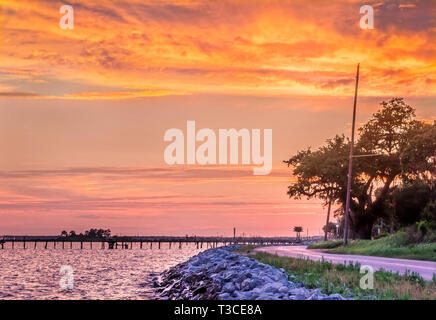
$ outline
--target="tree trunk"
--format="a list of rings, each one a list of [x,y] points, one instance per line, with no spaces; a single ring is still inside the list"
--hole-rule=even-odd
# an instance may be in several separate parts
[[[373,226],[376,220],[373,215],[372,216],[370,212],[367,211],[363,211],[365,212],[355,213],[354,216],[353,223],[350,225],[351,229],[350,231],[352,236],[353,240],[358,239],[371,239],[372,231]]]
[[[357,235],[359,239],[363,239],[367,240],[371,239],[372,227],[372,225],[369,225],[368,224],[360,226],[359,230],[357,231]]]

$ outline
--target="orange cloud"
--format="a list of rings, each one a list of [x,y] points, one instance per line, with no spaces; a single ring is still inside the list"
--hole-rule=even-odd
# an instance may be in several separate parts
[[[51,92],[35,92],[51,96],[60,96],[55,84],[75,80],[84,84],[123,88],[165,88],[169,91],[194,93],[201,92],[273,95],[325,95],[342,96],[352,94],[355,65],[360,61],[362,74],[368,84],[360,90],[362,95],[434,95],[434,87],[429,88],[426,82],[436,70],[436,51],[430,44],[435,35],[435,24],[431,12],[434,4],[427,0],[392,7],[393,2],[375,3],[376,30],[361,30],[359,26],[361,1],[336,1],[325,3],[299,1],[287,2],[277,1],[254,3],[250,1],[223,1],[217,2],[191,1],[142,1],[128,0],[123,2],[101,1],[95,2],[77,1],[72,5],[75,10],[75,29],[66,31],[58,28],[59,4],[51,1],[40,0],[35,1],[9,1],[4,4],[7,14],[2,29],[3,39],[0,68],[13,66],[17,69],[31,70],[32,80],[42,80],[40,88],[49,80],[53,83]],[[69,97],[137,98],[139,94],[104,94],[121,90],[102,90],[102,92],[69,94]],[[27,92],[28,83],[19,74],[0,77],[2,84],[13,85],[16,92]],[[388,74],[393,69],[402,70],[402,73]]]
[[[62,98],[71,99],[91,99],[98,100],[100,99],[105,100],[109,99],[112,100],[137,98],[146,97],[155,97],[171,95],[184,95],[187,93],[180,91],[181,92],[176,91],[154,90],[148,90],[146,91],[129,91],[107,92],[83,92],[75,94],[70,94],[62,96]]]
[[[117,168],[90,167],[65,169],[14,171],[0,172],[0,176],[5,183],[0,187],[0,208],[4,227],[9,225],[16,215],[38,221],[34,227],[40,227],[49,216],[47,231],[54,225],[56,229],[67,221],[69,227],[74,227],[78,220],[82,224],[101,223],[125,230],[136,225],[136,229],[151,234],[158,232],[171,232],[180,233],[181,228],[175,228],[176,221],[181,220],[181,225],[188,222],[192,225],[188,230],[198,229],[203,234],[209,234],[208,226],[213,225],[213,230],[223,230],[221,223],[232,221],[247,230],[262,232],[258,227],[249,227],[255,220],[264,221],[293,219],[294,214],[319,223],[319,215],[324,213],[319,201],[289,201],[284,191],[276,194],[276,183],[287,185],[289,178],[289,170],[284,168],[276,168],[270,176],[253,176],[251,169],[234,167],[227,168],[213,167],[159,167]],[[165,223],[169,218],[173,223]]]

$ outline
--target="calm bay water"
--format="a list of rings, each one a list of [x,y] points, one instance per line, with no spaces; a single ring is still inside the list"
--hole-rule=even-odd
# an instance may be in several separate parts
[[[134,244],[133,249],[117,250],[100,249],[100,244],[95,243],[91,250],[88,243],[84,243],[84,249],[80,251],[80,244],[74,242],[73,249],[69,249],[69,243],[65,243],[65,249],[58,243],[56,249],[51,242],[48,249],[44,249],[44,243],[38,243],[37,249],[33,248],[33,243],[27,243],[28,248],[24,251],[22,243],[17,242],[13,250],[9,243],[4,250],[0,250],[0,299],[154,299],[153,291],[149,284],[149,280],[161,272],[183,261],[205,249],[197,250],[195,244],[183,244],[182,249],[178,249],[178,244],[173,244],[170,250],[167,244],[162,244],[161,249],[157,249],[157,244],[153,244],[153,249],[147,248],[140,249],[138,244]],[[63,265],[72,266],[74,273],[74,288],[70,290],[63,290],[60,286],[61,275],[60,270]]]

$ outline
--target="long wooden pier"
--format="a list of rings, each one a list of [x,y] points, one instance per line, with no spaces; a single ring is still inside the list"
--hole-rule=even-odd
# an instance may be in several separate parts
[[[18,248],[26,249],[31,248],[36,249],[39,243],[43,244],[44,249],[52,248],[73,249],[73,243],[80,243],[80,249],[98,247],[102,249],[133,249],[133,244],[138,245],[140,249],[153,248],[153,246],[159,250],[164,244],[169,248],[177,248],[181,249],[183,245],[195,244],[197,249],[210,248],[234,244],[253,245],[291,245],[299,243],[303,241],[317,240],[321,237],[303,237],[299,239],[294,237],[198,237],[145,236],[130,236],[103,238],[70,237],[50,236],[4,236],[0,238],[0,249],[4,249],[6,244],[9,243],[11,249]]]

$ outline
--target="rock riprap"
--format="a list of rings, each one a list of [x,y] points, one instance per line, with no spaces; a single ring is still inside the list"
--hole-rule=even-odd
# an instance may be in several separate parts
[[[207,250],[176,266],[164,272],[161,276],[161,280],[153,279],[159,299],[219,300],[345,300],[340,294],[328,295],[321,293],[319,289],[309,289],[304,287],[302,283],[291,282],[285,270],[261,263],[251,258],[232,252],[232,247],[224,247]]]

